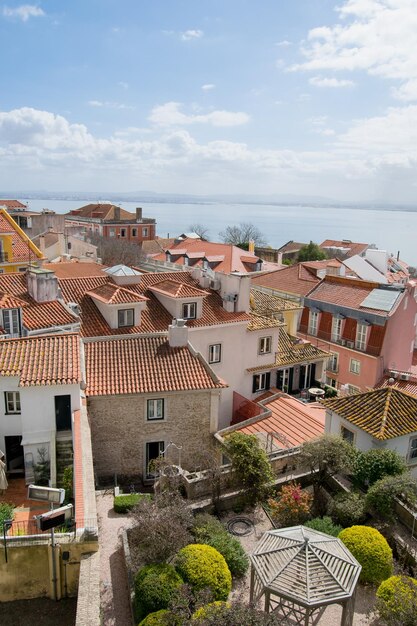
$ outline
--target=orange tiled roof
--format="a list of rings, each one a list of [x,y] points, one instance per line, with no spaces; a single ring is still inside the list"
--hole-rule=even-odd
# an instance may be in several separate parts
[[[106,283],[87,292],[87,294],[107,304],[119,304],[139,302],[144,302],[148,300],[147,298],[127,288],[116,285],[113,283]]]
[[[136,214],[127,211],[110,203],[95,203],[86,205],[77,209],[72,210],[66,214],[66,217],[100,218],[104,220],[114,220],[115,209],[120,209],[120,220],[132,220],[136,221]]]
[[[0,342],[0,376],[20,376],[19,386],[59,385],[64,384],[77,384],[82,380],[80,362],[79,338],[78,334],[60,334],[20,339],[4,340]]]
[[[53,271],[58,278],[74,278],[79,277],[102,276],[104,275],[104,271],[107,266],[96,263],[82,262],[62,262],[58,263],[44,263],[42,267],[49,270]]]
[[[316,272],[312,269],[311,270],[302,263],[298,264],[257,276],[252,278],[252,284],[265,287],[286,293],[303,296],[310,292],[314,285],[317,285],[321,279],[316,276]]]
[[[28,303],[21,299],[15,296],[11,295],[7,293],[0,293],[0,309],[20,308],[27,305]]]
[[[170,296],[170,297],[179,299],[184,298],[201,297],[209,295],[209,292],[202,290],[191,285],[185,284],[175,280],[164,280],[151,286],[150,289],[155,292]]]
[[[349,396],[323,400],[322,404],[329,409],[366,432],[376,439],[385,440],[417,432],[417,398],[401,390],[391,387],[382,388]]]
[[[0,206],[4,206],[9,210],[21,208],[24,209],[28,208],[24,204],[17,200],[13,200],[9,199],[9,200],[0,199]]]
[[[324,433],[325,415],[325,410],[317,404],[305,404],[291,397],[281,395],[280,397],[262,402],[266,409],[271,411],[271,416],[248,420],[249,423],[242,422],[236,430],[245,434],[253,434],[257,435],[271,433],[274,442],[279,448],[296,447],[309,440],[316,438]]]
[[[348,257],[359,255],[365,252],[369,248],[369,244],[363,243],[352,242],[348,240],[335,240],[327,239],[320,244],[319,248],[341,248],[345,249],[344,254]]]
[[[193,355],[188,347],[171,348],[166,337],[157,337],[153,336],[99,341],[86,341],[85,346],[87,387],[86,392],[87,396],[149,393],[222,388],[227,386],[205,367],[198,357]]]

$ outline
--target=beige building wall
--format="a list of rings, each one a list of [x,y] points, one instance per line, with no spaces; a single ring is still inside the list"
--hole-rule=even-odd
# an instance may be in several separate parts
[[[165,447],[172,441],[176,446],[181,446],[181,466],[191,471],[198,465],[201,452],[207,449],[213,442],[212,435],[217,429],[219,390],[203,390],[165,393],[149,395],[142,394],[92,397],[88,400],[88,410],[91,426],[93,455],[95,470],[98,475],[125,474],[137,474],[144,475],[146,471],[146,442],[164,441]],[[146,420],[147,399],[163,398],[165,402],[165,418],[161,420]],[[167,458],[173,464],[177,465],[179,461],[179,452],[173,445],[167,453]]]

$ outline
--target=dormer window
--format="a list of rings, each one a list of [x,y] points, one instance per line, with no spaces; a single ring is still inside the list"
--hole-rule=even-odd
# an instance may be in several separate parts
[[[196,302],[192,302],[188,303],[184,303],[182,309],[182,315],[183,319],[195,319],[196,317]]]
[[[126,327],[133,326],[134,324],[134,309],[120,309],[118,312],[118,327]]]
[[[20,320],[19,309],[3,309],[3,327],[6,334],[11,335],[15,335],[20,336]]]

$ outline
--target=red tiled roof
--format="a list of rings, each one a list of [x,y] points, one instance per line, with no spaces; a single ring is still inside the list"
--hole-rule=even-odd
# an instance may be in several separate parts
[[[226,273],[237,272],[247,273],[254,268],[248,268],[247,264],[256,264],[260,259],[256,256],[233,245],[224,243],[207,242],[200,239],[188,239],[180,241],[177,245],[172,246],[166,251],[175,256],[181,257],[174,260],[175,264],[184,265],[184,260],[183,258],[186,254],[189,259],[193,259],[195,253],[198,259],[217,257],[212,263],[217,263],[216,267],[216,271],[221,271]],[[162,253],[154,256],[154,260],[166,261],[166,254]],[[202,261],[198,260],[194,265],[201,265]]]
[[[324,433],[325,415],[325,410],[320,405],[312,404],[304,404],[296,399],[285,396],[281,396],[270,401],[262,402],[266,409],[270,410],[272,414],[268,417],[264,417],[245,425],[245,422],[240,424],[237,430],[246,434],[271,433],[273,437],[275,445],[281,448],[286,448],[284,441],[288,443],[288,447],[295,447]],[[274,437],[275,433],[279,437]]]
[[[85,343],[87,390],[87,396],[149,393],[222,388],[227,386],[208,371],[198,357],[193,355],[188,347],[171,348],[166,337],[135,337],[123,339],[99,341],[89,341]]]
[[[179,299],[184,298],[201,297],[209,295],[209,292],[200,289],[174,280],[163,280],[150,287],[151,291],[170,296],[170,297]]]
[[[79,338],[78,334],[62,334],[20,339],[4,340],[0,341],[0,376],[20,376],[19,387],[28,386],[76,384],[82,380],[80,363]]]
[[[252,284],[274,289],[285,293],[289,293],[300,296],[305,296],[311,290],[313,286],[319,283],[321,279],[317,277],[314,270],[309,270],[303,262],[298,264],[264,274],[256,276],[252,278]]]
[[[343,248],[347,250],[343,253],[348,257],[361,254],[369,248],[369,244],[363,243],[352,242],[348,240],[333,240],[327,239],[321,243],[319,247],[322,248]]]
[[[43,269],[47,269],[53,271],[58,278],[71,278],[82,277],[101,276],[105,275],[104,272],[107,266],[95,263],[77,262],[62,262],[58,263],[43,263]]]
[[[376,389],[387,387],[398,389],[406,392],[412,395],[417,396],[417,378],[413,377],[408,380],[402,380],[399,378],[395,378],[393,383],[389,383],[392,377],[388,376],[384,376],[375,386],[375,390]]]
[[[0,309],[20,308],[27,305],[28,303],[21,299],[7,293],[0,293]]]
[[[4,206],[9,210],[19,208],[26,209],[26,205],[17,200],[13,200],[9,199],[9,200],[0,199],[0,207]]]
[[[148,300],[147,298],[127,288],[116,285],[113,283],[106,283],[87,292],[87,294],[107,304],[121,304],[139,302],[144,302]]]
[[[326,276],[324,280],[318,285],[312,289],[308,296],[309,299],[319,302],[324,302],[362,311],[365,313],[368,312],[386,316],[390,313],[385,310],[379,310],[361,306],[366,297],[375,289],[379,289],[379,284],[355,279],[332,276]],[[395,307],[398,301],[393,305]]]
[[[198,287],[198,283],[194,280],[189,272],[173,272],[171,273],[151,273],[142,275],[140,283],[127,286],[130,290],[145,296],[149,299],[141,314],[141,322],[140,326],[117,328],[117,335],[125,334],[148,333],[166,331],[172,320],[172,316],[163,306],[149,288],[160,282],[162,276],[164,280],[180,282],[193,287]],[[87,292],[112,280],[107,276],[95,276],[97,277],[74,278],[63,278],[58,280],[65,302],[77,302],[81,307],[81,335],[86,336],[101,336],[114,335],[115,331],[109,327]],[[250,321],[250,315],[245,312],[229,313],[223,307],[220,295],[214,291],[210,291],[203,301],[202,314],[201,318],[186,321],[189,328]]]
[[[89,218],[96,217],[105,220],[114,220],[115,209],[120,209],[120,220],[132,220],[136,221],[136,214],[127,211],[110,203],[96,203],[86,205],[77,209],[72,210],[66,214],[66,217],[81,217]]]

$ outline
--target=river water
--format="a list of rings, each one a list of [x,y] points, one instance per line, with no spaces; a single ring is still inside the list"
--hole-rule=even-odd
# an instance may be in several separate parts
[[[400,250],[401,258],[413,265],[417,265],[417,212],[401,210],[386,210],[355,208],[297,206],[289,205],[204,203],[198,204],[144,203],[139,200],[135,202],[120,201],[120,205],[127,210],[134,211],[136,206],[143,206],[143,217],[151,217],[157,219],[157,234],[162,237],[178,235],[189,230],[191,224],[197,222],[207,226],[211,240],[219,240],[219,232],[227,226],[245,222],[255,223],[272,247],[279,247],[290,240],[305,242],[312,240],[319,243],[325,239],[349,239],[357,242],[372,243],[395,254]],[[91,202],[91,200],[30,200],[20,199],[29,203],[29,208],[33,210],[48,208],[63,213]]]

